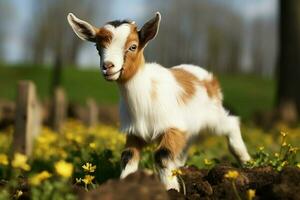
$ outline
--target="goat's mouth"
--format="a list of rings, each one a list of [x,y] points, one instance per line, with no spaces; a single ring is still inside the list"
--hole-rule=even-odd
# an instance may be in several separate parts
[[[111,73],[103,73],[103,74],[105,78],[105,79],[110,81],[119,79],[119,77],[120,77],[123,70],[123,68],[121,68],[121,69],[115,72]],[[117,76],[115,75],[120,74]]]

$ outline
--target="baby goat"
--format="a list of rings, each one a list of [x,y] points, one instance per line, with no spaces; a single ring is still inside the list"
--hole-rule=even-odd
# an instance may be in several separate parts
[[[115,21],[109,22],[102,27],[97,28],[85,21],[78,19],[74,14],[70,13],[67,18],[70,25],[79,38],[96,43],[97,49],[101,58],[100,67],[104,78],[109,81],[116,81],[121,94],[120,107],[121,130],[127,134],[126,148],[121,155],[122,178],[137,170],[142,148],[150,142],[158,142],[158,146],[154,154],[155,162],[161,179],[167,189],[175,189],[179,191],[179,184],[176,177],[172,177],[172,170],[182,166],[186,160],[186,152],[195,137],[203,130],[209,129],[219,135],[226,135],[228,139],[229,149],[238,160],[243,163],[251,159],[241,136],[238,118],[229,114],[222,105],[222,94],[218,82],[214,76],[199,66],[184,64],[167,69],[157,63],[145,63],[143,52],[148,42],[157,35],[161,18],[160,12],[139,30],[133,21]]]

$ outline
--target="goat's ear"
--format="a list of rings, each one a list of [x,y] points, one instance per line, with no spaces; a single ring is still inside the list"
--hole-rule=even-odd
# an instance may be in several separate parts
[[[80,19],[75,16],[74,14],[70,13],[69,13],[67,17],[69,23],[73,30],[80,39],[89,41],[94,42],[95,42],[96,38],[96,34],[98,30],[98,29],[93,26],[87,22]]]
[[[142,47],[143,49],[147,44],[148,42],[156,36],[158,32],[161,19],[161,14],[158,12],[156,12],[156,16],[143,25],[143,26],[138,33],[139,35],[140,44]]]

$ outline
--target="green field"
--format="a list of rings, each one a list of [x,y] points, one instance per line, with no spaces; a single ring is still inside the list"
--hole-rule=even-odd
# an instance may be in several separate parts
[[[267,110],[272,108],[274,100],[275,84],[273,80],[250,75],[219,75],[218,77],[220,80],[224,94],[225,105],[241,116],[244,119],[249,119],[254,112],[260,110]],[[100,103],[107,104],[116,104],[118,101],[118,91],[115,84],[104,80],[97,69],[93,69],[81,70],[73,68],[64,68],[62,75],[62,84],[66,91],[70,101],[79,103],[83,103],[87,97],[92,97]],[[36,83],[39,96],[44,100],[49,97],[52,73],[51,69],[44,67],[14,66],[6,67],[2,66],[0,69],[0,98],[5,99],[14,100],[16,95],[16,86],[18,80],[31,80]]]

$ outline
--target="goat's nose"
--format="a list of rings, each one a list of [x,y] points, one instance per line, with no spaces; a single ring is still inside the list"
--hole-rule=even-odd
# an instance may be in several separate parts
[[[105,69],[109,69],[114,67],[114,64],[112,62],[108,61],[106,62],[104,62],[103,67]]]

